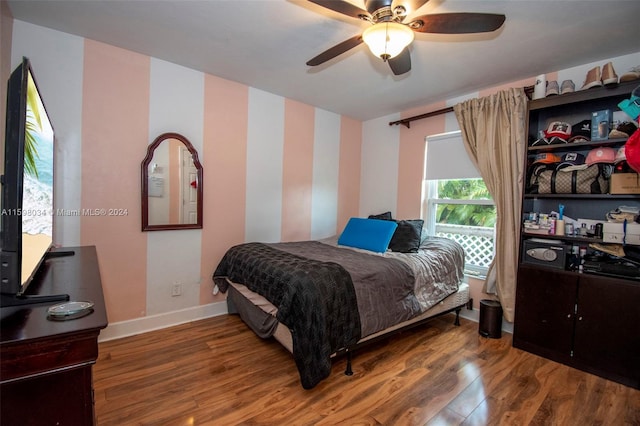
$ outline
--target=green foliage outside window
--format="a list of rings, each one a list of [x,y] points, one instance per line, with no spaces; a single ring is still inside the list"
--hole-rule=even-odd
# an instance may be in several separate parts
[[[496,211],[495,206],[467,204],[462,205],[458,204],[450,204],[438,203],[436,213],[437,222],[461,225],[491,227],[495,226],[496,216]],[[473,200],[490,200],[491,197],[482,179],[457,179],[455,180],[440,180],[438,183],[438,199]]]

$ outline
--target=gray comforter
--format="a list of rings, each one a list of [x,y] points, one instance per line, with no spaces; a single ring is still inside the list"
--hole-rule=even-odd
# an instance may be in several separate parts
[[[398,259],[382,257],[315,241],[270,244],[274,248],[311,259],[323,262],[334,262],[342,266],[350,275],[354,286],[360,318],[361,328],[361,338],[409,319],[421,312],[421,306],[414,294],[414,274],[410,266]]]

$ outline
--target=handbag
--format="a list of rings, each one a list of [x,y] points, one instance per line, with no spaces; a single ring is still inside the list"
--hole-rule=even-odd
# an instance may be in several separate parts
[[[531,171],[530,175],[528,193],[536,194],[603,194],[608,192],[609,188],[609,180],[612,170],[612,165],[600,164],[591,165],[582,170],[565,171],[556,169],[553,165],[543,165],[535,166]]]

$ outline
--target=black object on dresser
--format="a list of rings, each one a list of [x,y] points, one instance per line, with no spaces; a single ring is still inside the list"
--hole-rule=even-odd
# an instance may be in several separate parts
[[[2,308],[0,312],[1,325],[0,349],[0,424],[7,425],[90,425],[95,424],[92,375],[92,367],[98,356],[98,335],[108,325],[96,250],[94,246],[65,248],[64,251],[73,251],[74,255],[59,257],[53,256],[44,262],[28,291],[33,294],[67,293],[73,301],[93,301],[93,312],[83,317],[65,321],[48,319],[47,309],[56,303],[48,303]]]
[[[629,386],[640,389],[640,280],[596,274],[592,269],[575,270],[576,260],[571,258],[574,246],[592,253],[591,244],[604,242],[600,235],[542,235],[522,229],[517,283],[513,346]],[[625,145],[626,138],[613,138],[562,144],[532,144],[551,122],[579,123],[590,118],[593,112],[604,110],[617,111],[619,102],[628,98],[638,81],[592,89],[531,101],[529,105],[528,133],[530,142],[524,160],[524,170],[531,166],[537,153],[551,153],[560,157],[567,152],[579,152],[586,156],[593,148],[608,147],[616,149]],[[557,212],[561,203],[564,207],[564,215],[574,219],[589,219],[606,223],[606,214],[620,206],[640,206],[640,195],[584,194],[531,194],[525,181],[522,204],[523,220],[528,214]],[[525,251],[532,246],[540,247],[541,254],[547,246],[567,247],[554,253],[565,257],[566,263],[545,265],[545,256],[538,256],[540,260],[530,261]]]

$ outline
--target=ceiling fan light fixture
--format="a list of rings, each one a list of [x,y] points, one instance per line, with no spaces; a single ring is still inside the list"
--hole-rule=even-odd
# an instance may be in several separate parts
[[[381,22],[373,25],[365,30],[362,35],[362,38],[374,55],[381,58],[385,61],[398,55],[414,40],[414,32],[408,26],[394,22]]]

